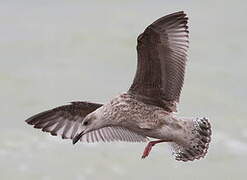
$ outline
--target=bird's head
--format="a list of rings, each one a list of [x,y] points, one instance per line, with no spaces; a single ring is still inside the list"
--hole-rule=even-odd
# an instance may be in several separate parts
[[[102,119],[102,115],[99,108],[98,110],[97,108],[97,110],[89,114],[83,119],[82,123],[83,133],[85,134],[89,132],[103,127],[104,125],[104,121]]]
[[[81,125],[82,127],[82,131],[73,138],[73,144],[74,144],[85,134],[90,132],[101,128],[106,126],[106,122],[104,121],[103,116],[104,113],[101,111],[103,110],[101,106],[100,108],[99,108],[86,116],[83,120]]]

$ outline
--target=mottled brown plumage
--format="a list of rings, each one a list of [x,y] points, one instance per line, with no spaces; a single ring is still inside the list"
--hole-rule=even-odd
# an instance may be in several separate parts
[[[187,21],[188,19],[183,12],[179,12],[163,17],[157,20],[145,29],[145,30],[138,38],[138,43],[137,47],[138,55],[138,63],[136,75],[133,83],[129,90],[130,93],[136,94],[140,101],[144,101],[149,104],[153,104],[161,107],[171,112],[176,111],[175,106],[179,99],[180,93],[183,85],[185,68],[188,46],[188,33]]]
[[[157,20],[146,28],[144,32],[140,34],[137,40],[138,62],[136,74],[133,82],[128,92],[120,95],[105,104],[99,104],[87,102],[72,102],[71,104],[62,106],[37,114],[26,120],[27,123],[53,135],[60,135],[64,138],[68,138],[73,140],[73,144],[78,141],[87,142],[102,142],[117,141],[140,142],[146,142],[150,136],[159,140],[149,142],[144,151],[142,158],[147,157],[154,145],[163,142],[168,142],[172,147],[176,160],[185,161],[190,161],[204,157],[207,151],[211,138],[211,128],[210,124],[206,118],[181,118],[176,116],[176,106],[179,101],[181,90],[183,85],[188,45],[188,28],[187,23],[188,19],[184,12],[177,12],[161,18]]]

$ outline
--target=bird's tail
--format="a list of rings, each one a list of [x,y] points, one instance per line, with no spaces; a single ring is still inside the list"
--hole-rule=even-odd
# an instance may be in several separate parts
[[[186,143],[175,142],[171,143],[173,154],[174,155],[176,160],[181,161],[193,161],[193,160],[202,158],[206,155],[211,139],[211,126],[207,118],[203,117],[205,118],[198,118],[190,119],[191,123],[193,124],[185,129],[189,130],[187,135],[185,136],[189,139],[185,139]],[[187,120],[184,121],[188,121],[188,118]]]

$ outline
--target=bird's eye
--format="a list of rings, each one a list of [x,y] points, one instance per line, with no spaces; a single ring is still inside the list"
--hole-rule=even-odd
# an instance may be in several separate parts
[[[88,124],[88,121],[86,121],[82,124],[85,126],[89,125]]]

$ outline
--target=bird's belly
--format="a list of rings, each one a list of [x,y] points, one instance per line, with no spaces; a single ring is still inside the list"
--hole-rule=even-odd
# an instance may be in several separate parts
[[[146,136],[153,138],[165,140],[172,140],[172,134],[170,133],[164,133],[159,130],[153,130],[151,131],[146,133]]]
[[[137,128],[133,128],[135,129],[130,129],[133,131],[138,134],[140,134],[147,137],[158,139],[167,140],[171,140],[172,136],[172,135],[168,130],[167,133],[164,133],[162,128],[154,129],[147,129]]]

